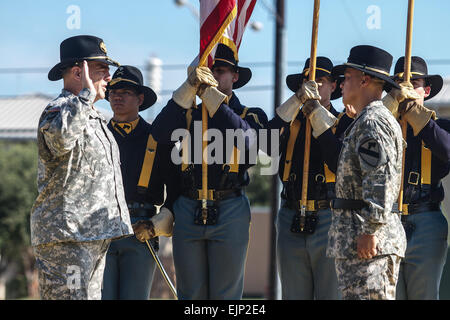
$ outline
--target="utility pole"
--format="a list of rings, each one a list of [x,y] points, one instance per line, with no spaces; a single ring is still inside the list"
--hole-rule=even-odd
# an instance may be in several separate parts
[[[284,19],[285,4],[285,0],[276,0],[275,39],[275,57],[274,90],[274,116],[275,114],[275,109],[281,105],[283,97],[282,92],[284,80],[285,69],[285,17]],[[268,299],[275,300],[278,298],[278,282],[276,260],[276,241],[275,220],[279,206],[278,198],[279,194],[279,181],[278,174],[274,174],[272,177],[271,198],[271,238],[270,257],[269,282],[269,295]]]
[[[147,85],[152,89],[153,89],[157,96],[157,98],[160,102],[161,97],[162,79],[162,67],[163,63],[162,60],[154,56],[150,56],[146,63],[146,69]],[[148,121],[152,122],[156,115],[153,106],[153,108],[147,110],[148,114]]]

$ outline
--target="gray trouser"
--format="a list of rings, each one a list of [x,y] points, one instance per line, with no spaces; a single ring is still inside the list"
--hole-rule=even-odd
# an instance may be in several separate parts
[[[445,216],[439,211],[412,214],[406,217],[407,222],[414,224],[415,228],[407,242],[407,247],[405,257],[402,262],[400,268],[399,280],[397,286],[397,300],[435,300],[439,299],[439,292],[440,282],[447,254],[447,241],[448,225]]]
[[[305,234],[295,233],[291,231],[291,225],[295,214],[294,210],[282,207],[279,211],[276,219],[277,241],[277,265],[280,277],[282,294],[282,299],[289,300],[333,300],[340,299],[340,293],[337,286],[337,280],[334,259],[326,257],[326,251],[328,240],[328,232],[331,222],[331,213],[330,209],[322,210],[317,213],[318,217],[318,222],[314,234]]]
[[[218,300],[241,299],[243,293],[244,273],[249,237],[250,215],[250,207],[246,195],[221,201],[219,206],[217,224],[205,226],[194,224],[194,214],[200,202],[181,196],[175,201],[174,206],[175,222],[172,241],[174,262],[177,284],[177,294],[179,299],[195,300],[200,299],[214,299]]]
[[[100,300],[106,254],[111,240],[98,240],[100,241],[78,242],[64,242],[41,245],[33,247],[36,259],[36,266],[38,270],[39,284],[41,299],[46,300]]]
[[[146,244],[137,240],[135,236],[122,239],[113,240],[107,253],[102,294],[102,300],[145,300],[149,299],[156,264],[154,259]],[[130,222],[135,223],[139,220],[149,220],[149,218],[136,218],[132,217]]]

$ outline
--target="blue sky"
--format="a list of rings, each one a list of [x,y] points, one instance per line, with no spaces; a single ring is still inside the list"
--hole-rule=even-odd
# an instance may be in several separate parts
[[[50,82],[47,78],[47,71],[59,61],[59,45],[62,40],[73,35],[90,34],[103,38],[106,44],[109,56],[123,64],[143,66],[151,55],[161,58],[165,66],[189,64],[199,51],[199,23],[187,7],[177,7],[172,0],[132,0],[126,1],[106,0],[43,0],[39,1],[18,0],[0,2],[0,96],[27,94],[38,92],[56,96],[62,87],[62,81]],[[351,47],[361,44],[371,44],[382,48],[394,55],[394,62],[404,54],[406,27],[407,0],[321,0],[318,45],[318,55],[328,56],[336,63],[346,61]],[[249,90],[254,86],[273,86],[274,69],[272,64],[274,59],[274,19],[267,6],[275,8],[275,0],[258,0],[251,20],[261,22],[264,26],[258,33],[247,27],[239,53],[240,65],[252,67],[253,77],[247,86],[235,91],[244,105],[262,107],[270,118],[273,114],[273,90]],[[437,60],[450,60],[450,42],[447,38],[450,27],[450,0],[415,0],[413,55],[419,55],[430,61],[428,73],[438,73],[445,77],[450,75],[450,64],[438,64]],[[286,10],[285,50],[286,74],[300,72],[310,51],[313,0],[285,0]],[[184,81],[186,74],[184,69],[163,68],[162,89],[165,93],[174,89]],[[80,29],[69,29],[66,24],[71,15],[67,10],[72,4],[80,8]],[[1,73],[6,68],[43,68],[46,72],[27,74]],[[143,116],[150,117],[161,109],[170,97],[167,93]],[[198,0],[188,0],[195,9],[199,7]],[[285,100],[291,94],[283,82]],[[108,102],[97,103],[99,107],[109,109]],[[262,65],[251,65],[260,62],[267,63]],[[338,99],[335,104],[341,106]]]

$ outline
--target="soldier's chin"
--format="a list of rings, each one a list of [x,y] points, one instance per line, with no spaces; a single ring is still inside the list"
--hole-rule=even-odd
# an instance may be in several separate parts
[[[99,91],[98,89],[97,96],[97,100],[101,100],[105,99],[106,95],[105,96],[105,91],[101,89]]]

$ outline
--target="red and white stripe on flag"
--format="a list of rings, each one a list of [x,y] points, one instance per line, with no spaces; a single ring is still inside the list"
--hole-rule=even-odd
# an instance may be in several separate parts
[[[207,59],[212,50],[220,40],[225,30],[234,19],[236,16],[237,11],[236,4],[236,0],[200,0],[200,52],[199,56],[200,58],[199,65],[207,65]]]
[[[245,29],[257,0],[200,0],[200,65],[205,65],[208,61],[208,66],[212,66],[213,59],[216,49],[218,43],[222,43],[228,46],[233,50],[236,60],[238,60],[238,52]]]

